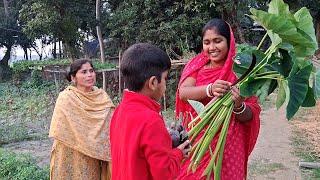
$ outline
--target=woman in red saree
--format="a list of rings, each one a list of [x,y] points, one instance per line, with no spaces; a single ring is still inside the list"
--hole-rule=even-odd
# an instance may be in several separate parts
[[[239,88],[231,87],[232,82],[236,81],[237,78],[232,68],[236,51],[234,36],[230,27],[226,22],[220,19],[211,19],[204,27],[202,31],[203,45],[203,51],[189,62],[185,67],[182,73],[176,96],[176,113],[177,117],[183,117],[183,124],[186,129],[191,119],[190,113],[194,118],[197,115],[193,108],[188,104],[186,100],[190,99],[199,101],[206,105],[213,97],[219,97],[231,90],[232,94],[232,98],[235,104],[228,131],[222,164],[221,179],[226,180],[246,179],[248,157],[252,151],[259,133],[260,121],[259,117],[261,109],[257,101],[256,97],[245,98],[240,96]],[[177,179],[206,179],[201,175],[209,162],[211,157],[207,151],[195,172],[188,172],[187,170],[190,163],[190,159],[184,162],[181,172]],[[213,140],[210,146],[213,150],[217,142],[218,135]],[[202,134],[195,140],[197,141]]]

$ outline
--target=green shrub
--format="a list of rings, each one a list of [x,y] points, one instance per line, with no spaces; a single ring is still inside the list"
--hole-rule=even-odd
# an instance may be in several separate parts
[[[49,66],[67,66],[71,63],[69,59],[53,59],[49,60],[24,60],[13,63],[11,68],[13,69],[14,73],[21,73],[27,71],[31,69],[36,70],[42,70],[44,67]],[[94,59],[92,61],[94,66],[97,70],[101,69],[105,69],[114,68],[115,66],[116,65],[107,62],[105,63],[101,63],[100,60]]]
[[[0,179],[7,180],[12,180],[10,179],[19,180],[45,180],[49,179],[49,169],[48,167],[44,168],[41,168],[36,165],[35,160],[28,155],[23,155],[25,154],[20,155],[0,149]]]

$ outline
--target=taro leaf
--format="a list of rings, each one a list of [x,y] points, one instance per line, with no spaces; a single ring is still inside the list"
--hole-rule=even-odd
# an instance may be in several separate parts
[[[276,80],[271,80],[270,86],[268,90],[268,95],[269,95],[274,92],[275,89],[277,88],[278,84]]]
[[[192,100],[188,100],[189,103],[197,113],[198,115],[205,109],[204,105],[200,102]]]
[[[279,49],[280,55],[281,53],[282,58],[281,58],[276,61],[274,61],[271,65],[273,69],[274,70],[278,71],[282,76],[287,77],[288,77],[294,61],[292,60],[296,57],[292,54],[289,54],[289,52],[285,50],[281,49]]]
[[[299,108],[302,104],[303,103],[308,91],[308,87],[309,77],[312,70],[312,64],[310,64],[301,68],[297,65],[295,64],[292,69],[288,78],[287,77],[290,94],[290,98],[287,107],[287,113],[286,115],[288,120],[290,120],[298,110]]]
[[[251,16],[250,17],[261,24],[264,28],[278,35],[279,35],[280,38],[290,36],[296,35],[297,33],[296,27],[295,27],[294,23],[289,20],[284,16],[278,16],[274,14],[271,14],[261,10],[258,10],[251,8],[250,11],[253,15]]]
[[[313,24],[312,17],[307,9],[305,8],[300,9],[299,11],[295,13],[294,18],[292,18],[292,15],[288,15],[287,6],[283,1],[279,0],[272,0],[271,4],[275,7],[277,6],[278,10],[271,10],[276,14],[269,13],[259,10],[253,9],[249,9],[253,15],[249,16],[261,24],[268,32],[268,34],[273,42],[272,46],[276,46],[281,38],[282,43],[288,43],[293,45],[298,59],[301,59],[305,57],[313,54],[317,48],[317,44],[315,40],[315,36]],[[280,10],[284,10],[286,11],[280,14]],[[278,35],[279,37],[275,36]]]
[[[320,99],[320,70],[319,68],[315,74],[314,87],[313,85],[315,93],[317,99]]]
[[[312,107],[316,105],[315,95],[314,94],[314,90],[310,87],[308,87],[308,91],[306,96],[301,106],[304,107]]]
[[[275,14],[280,16],[284,16],[288,18],[294,19],[293,15],[291,14],[289,10],[289,6],[282,1],[284,0],[272,0],[269,4],[268,12],[272,14]]]
[[[259,96],[258,94],[259,100],[259,101],[263,103],[268,95],[268,91],[270,87],[271,81],[270,79],[266,79],[268,80],[261,86]]]
[[[268,80],[269,79],[262,79],[254,80],[253,78],[249,78],[247,81],[243,82],[240,86],[240,92],[241,96],[247,97],[251,96],[256,95],[258,91]]]
[[[257,62],[255,63],[257,64],[263,59],[265,55],[264,54],[262,51],[253,49],[254,48],[248,48],[238,53],[237,54],[237,60],[239,60],[241,64],[238,64],[234,63],[233,69],[237,74],[239,77],[245,72],[246,72],[252,61],[252,55],[253,53],[256,57]]]
[[[277,95],[276,104],[277,109],[279,109],[283,104],[286,100],[287,97],[289,97],[289,92],[287,82],[286,80],[282,80],[280,81],[280,80],[278,81],[279,85],[279,90]]]
[[[304,7],[302,8],[294,14],[294,16],[298,23],[296,24],[298,32],[307,39],[310,39],[311,46],[301,46],[295,47],[296,52],[298,56],[306,56],[313,55],[315,51],[318,47],[317,40],[316,41],[315,31],[313,23],[312,17],[307,8]]]

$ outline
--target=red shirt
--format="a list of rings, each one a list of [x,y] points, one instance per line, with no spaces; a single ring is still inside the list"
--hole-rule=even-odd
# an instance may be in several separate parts
[[[125,90],[122,101],[116,109],[111,120],[110,131],[112,166],[112,180],[133,180],[156,179],[174,179],[178,174],[180,170],[180,164],[183,158],[182,150],[176,149],[172,149],[172,143],[171,138],[167,131],[164,121],[160,114],[160,105],[150,98],[144,95],[130,91]]]

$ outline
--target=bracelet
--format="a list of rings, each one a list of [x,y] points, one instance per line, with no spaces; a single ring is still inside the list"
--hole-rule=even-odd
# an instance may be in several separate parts
[[[212,83],[211,83],[207,85],[206,90],[206,94],[208,97],[212,97],[214,96],[210,93],[211,91]]]
[[[241,106],[237,108],[233,108],[236,110],[239,110],[243,108],[245,103],[243,101],[241,105]]]
[[[244,112],[246,108],[246,104],[244,102],[243,105],[243,109],[239,112],[233,110],[233,113],[238,115],[243,113]],[[241,107],[242,107],[242,106],[241,105]]]

